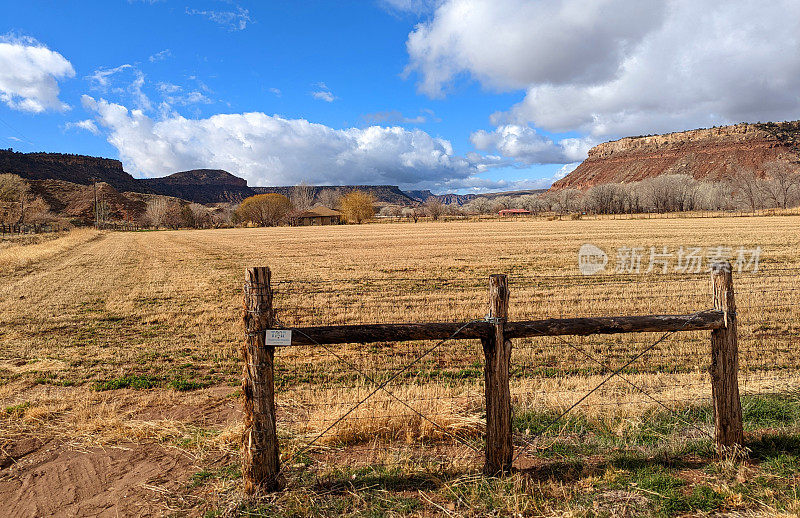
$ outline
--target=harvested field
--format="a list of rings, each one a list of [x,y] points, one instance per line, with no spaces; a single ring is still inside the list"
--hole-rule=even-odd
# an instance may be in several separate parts
[[[501,514],[672,514],[722,511],[773,514],[800,512],[797,471],[800,467],[800,329],[799,220],[797,215],[775,217],[572,221],[527,220],[129,233],[79,230],[55,239],[0,247],[0,502],[10,502],[20,515],[45,514],[152,515],[254,512],[266,515],[351,514],[483,515],[493,510]],[[278,426],[290,489],[258,503],[242,501],[238,463],[242,283],[246,266],[271,266],[279,319],[288,326],[402,322],[467,321],[486,315],[488,274],[508,273],[511,288],[510,319],[643,314],[688,314],[711,306],[708,273],[603,274],[584,278],[577,270],[577,249],[588,241],[611,253],[621,247],[700,247],[761,248],[760,271],[735,275],[740,331],[740,378],[751,459],[715,459],[705,434],[709,431],[708,332],[678,332],[622,373],[649,395],[644,395],[619,378],[609,382],[552,427],[552,420],[617,368],[660,338],[654,334],[526,339],[514,343],[511,384],[516,438],[529,448],[518,460],[519,472],[499,480],[479,476],[484,420],[482,354],[478,341],[453,341],[442,344],[389,387],[393,395],[378,393],[322,436],[318,436],[384,379],[434,345],[428,342],[297,348],[277,352]]]

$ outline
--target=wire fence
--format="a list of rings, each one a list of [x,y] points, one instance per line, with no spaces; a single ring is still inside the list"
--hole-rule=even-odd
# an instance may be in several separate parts
[[[276,406],[284,470],[319,481],[337,470],[403,463],[435,464],[441,469],[473,471],[482,465],[486,419],[482,346],[479,340],[444,340],[279,348],[276,354]],[[573,448],[601,447],[626,442],[663,440],[668,435],[685,440],[705,441],[713,431],[709,369],[711,356],[708,330],[664,334],[650,333],[514,339],[510,375],[516,466],[524,468]],[[285,279],[276,281],[274,305],[280,323],[288,327],[415,322],[467,322],[485,317],[487,310],[487,276],[451,276],[429,278],[413,273],[391,272],[350,279],[346,271],[338,279]],[[508,272],[511,293],[509,320],[652,314],[688,314],[713,307],[709,273],[587,276]],[[765,266],[757,272],[734,273],[739,337],[739,382],[744,404],[760,395],[785,394],[800,391],[800,277],[793,268]]]

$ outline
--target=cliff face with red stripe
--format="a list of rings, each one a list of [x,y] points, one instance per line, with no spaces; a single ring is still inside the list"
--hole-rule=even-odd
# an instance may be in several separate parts
[[[737,167],[754,170],[760,175],[764,175],[764,164],[773,161],[788,161],[797,164],[800,160],[800,121],[778,123],[752,124],[743,123],[735,125],[650,136],[630,137],[601,144],[591,149],[587,159],[570,174],[553,184],[552,190],[571,188],[585,189],[601,183],[629,183],[664,174],[687,174],[699,180],[718,181],[729,178]]]

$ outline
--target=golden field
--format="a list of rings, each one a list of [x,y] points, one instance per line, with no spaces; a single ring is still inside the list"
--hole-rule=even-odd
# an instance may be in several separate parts
[[[185,477],[235,463],[240,420],[237,398],[241,369],[238,352],[243,336],[241,302],[245,267],[270,266],[278,316],[286,326],[400,322],[469,321],[486,315],[489,273],[508,273],[511,289],[510,319],[696,312],[712,305],[708,272],[580,275],[576,254],[582,243],[592,243],[609,252],[611,270],[619,247],[643,247],[642,271],[647,269],[649,248],[704,247],[761,248],[759,272],[734,274],[740,323],[741,385],[744,394],[790,393],[800,387],[800,302],[800,219],[796,216],[552,221],[540,220],[435,222],[352,226],[206,230],[123,233],[82,230],[38,241],[4,242],[0,248],[0,439],[6,452],[30,436],[78,449],[166,445],[192,458]],[[467,447],[452,441],[452,435],[480,449],[482,418],[482,353],[479,342],[454,340],[443,343],[386,388],[413,409],[381,391],[318,440],[314,452],[331,469],[352,464],[390,461],[401,467],[411,462],[406,447],[447,447],[448,469],[471,471],[480,461]],[[435,344],[424,342],[286,349],[276,353],[278,423],[285,463],[297,469],[307,466],[305,445],[389,376]],[[532,339],[513,344],[512,393],[522,443],[537,436],[538,417],[557,415],[660,336],[646,334],[599,337]],[[680,412],[708,401],[709,333],[696,332],[671,335],[622,372],[626,379],[649,392],[642,394],[621,378],[612,379],[570,414],[611,429],[611,435],[628,436],[664,407]],[[237,478],[214,476],[190,487],[149,490],[163,508],[192,513],[218,505],[237,489]],[[575,434],[560,423],[545,435],[574,442]],[[0,474],[0,498],[18,490],[13,479]],[[442,504],[435,498],[421,508],[434,511]],[[701,422],[693,426],[700,435],[708,428]],[[348,454],[346,446],[369,454]],[[142,487],[162,487],[147,480]]]

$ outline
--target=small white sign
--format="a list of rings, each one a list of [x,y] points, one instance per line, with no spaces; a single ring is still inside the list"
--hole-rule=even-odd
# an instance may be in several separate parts
[[[292,330],[276,330],[270,329],[266,331],[265,344],[272,346],[291,346],[291,342]]]

